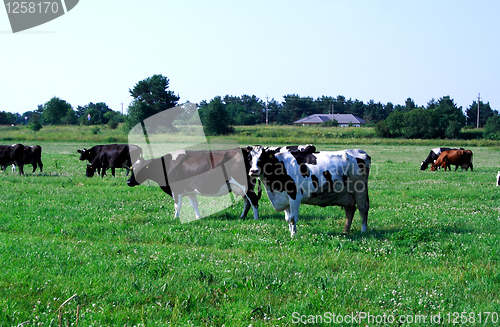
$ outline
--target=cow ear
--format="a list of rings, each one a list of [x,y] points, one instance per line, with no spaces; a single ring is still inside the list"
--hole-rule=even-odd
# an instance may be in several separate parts
[[[81,150],[77,150],[78,154],[79,153],[83,152]]]

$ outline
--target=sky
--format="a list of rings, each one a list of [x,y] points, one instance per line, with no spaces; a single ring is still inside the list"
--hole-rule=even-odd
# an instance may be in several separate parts
[[[443,1],[308,0],[200,1],[156,1],[80,0],[76,7],[59,18],[22,32],[12,33],[6,10],[0,9],[0,111],[24,113],[35,109],[55,96],[67,101],[75,108],[90,103],[104,102],[113,110],[125,112],[132,99],[129,92],[139,81],[156,74],[162,74],[170,80],[170,90],[181,97],[179,103],[209,101],[217,96],[255,95],[265,101],[267,97],[282,103],[284,95],[291,94],[314,98],[341,95],[354,100],[401,104],[409,97],[419,106],[448,95],[465,110],[480,96],[496,110],[500,110],[500,0],[470,1],[463,0]]]

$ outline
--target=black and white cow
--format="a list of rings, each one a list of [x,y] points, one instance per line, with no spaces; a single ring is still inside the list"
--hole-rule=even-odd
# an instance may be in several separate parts
[[[10,146],[6,145],[0,145],[0,165],[2,172],[6,166],[13,164],[19,167],[19,174],[24,176],[24,172],[23,168],[24,164],[23,158],[24,156],[24,146],[21,144],[15,144]]]
[[[136,145],[122,144],[112,144],[108,145],[99,145],[95,146],[90,149],[78,150],[81,155],[79,160],[87,160],[91,163],[87,165],[86,172],[86,177],[93,177],[96,171],[103,177],[105,174],[107,169],[111,168],[113,178],[114,177],[116,168],[125,168],[128,176],[132,165],[130,152],[136,152],[133,157],[140,157],[142,154],[142,149]]]
[[[362,219],[362,232],[367,232],[367,220],[369,207],[368,182],[371,159],[364,150],[348,150],[328,152],[324,151],[311,153],[289,152],[278,152],[274,149],[260,146],[250,148],[252,160],[249,176],[259,177],[263,183],[269,198],[275,210],[285,212],[285,219],[289,223],[289,227],[292,237],[296,234],[300,203],[321,206],[342,206],[346,213],[346,221],[343,233],[349,233],[353,217],[357,206]]]
[[[444,147],[440,148],[432,148],[429,154],[425,160],[421,162],[421,165],[420,170],[426,170],[428,166],[434,164],[434,163],[437,159],[442,151],[455,150],[465,150],[462,148],[453,148]]]
[[[500,186],[500,171],[499,171],[496,177],[496,186]]]
[[[134,163],[132,174],[127,184],[132,187],[143,183],[147,180],[151,180],[159,184],[160,188],[174,199],[175,217],[179,217],[182,204],[182,197],[187,196],[198,220],[201,216],[198,208],[197,195],[216,197],[228,194],[230,192],[243,197],[245,204],[241,217],[245,217],[251,206],[254,214],[254,219],[258,219],[258,201],[261,195],[254,192],[255,180],[247,175],[247,169],[249,169],[249,152],[238,148],[237,149],[213,151],[201,151],[179,150],[168,154],[162,157],[147,160],[141,157]]]

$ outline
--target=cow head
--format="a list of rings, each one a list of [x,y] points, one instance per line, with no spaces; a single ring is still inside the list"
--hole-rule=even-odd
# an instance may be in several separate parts
[[[131,187],[139,185],[143,183],[149,179],[155,180],[154,175],[159,173],[157,167],[152,167],[151,164],[152,160],[147,160],[140,156],[132,166],[132,170],[130,178],[127,181],[127,185]]]
[[[87,164],[86,173],[86,177],[93,177],[96,171],[96,168],[91,164]]]
[[[420,170],[426,170],[428,167],[429,163],[424,161],[422,161],[421,164]]]
[[[275,152],[269,153],[268,148],[258,145],[251,147],[246,147],[250,152],[250,163],[249,176],[254,177],[259,177],[262,173],[266,158],[265,157],[266,155],[273,156]]]
[[[78,153],[80,153],[80,158],[78,159],[82,161],[84,160],[88,160],[89,154],[89,150],[84,148],[83,150],[77,150]]]

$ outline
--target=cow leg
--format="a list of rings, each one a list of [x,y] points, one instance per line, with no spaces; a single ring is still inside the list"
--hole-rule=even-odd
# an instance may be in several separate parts
[[[175,213],[174,217],[177,218],[179,218],[180,214],[180,212],[182,204],[182,195],[175,196],[174,194],[173,199],[174,197],[174,203]]]
[[[200,219],[201,217],[201,215],[199,211],[197,197],[196,199],[196,195],[188,195],[188,199],[189,199],[191,205],[195,212],[195,215],[196,219]]]
[[[246,217],[250,209],[251,205],[249,199],[248,200],[247,195],[244,195],[243,198],[244,203],[244,207],[242,213],[240,217],[242,219]]]
[[[33,162],[32,167],[33,165],[33,169],[32,173],[34,173],[35,172],[37,167],[37,163],[35,162]]]
[[[16,167],[13,163],[12,165],[12,168],[11,169],[14,174],[16,171]]]
[[[126,166],[125,168],[126,170],[126,176],[128,176],[131,170],[130,168]]]
[[[291,233],[291,237],[293,237],[297,232],[297,227],[298,217],[300,202],[298,201],[292,201],[289,208],[285,209],[285,218],[286,220],[289,224],[289,229]]]
[[[42,172],[43,166],[42,161],[41,163],[41,159],[38,163],[38,165],[40,168],[40,172]]]
[[[115,167],[111,167],[112,175],[114,178],[115,176]]]
[[[346,221],[343,233],[347,235],[350,231],[351,226],[354,215],[356,208],[356,206],[352,205],[354,206],[345,206],[344,208],[346,215]],[[364,226],[365,227],[364,225],[362,228],[362,230]]]
[[[246,217],[248,213],[250,208],[252,208],[254,216],[254,220],[258,220],[259,216],[258,211],[258,202],[257,195],[253,192],[249,192],[243,196],[244,206],[243,211],[240,217],[242,219]]]

